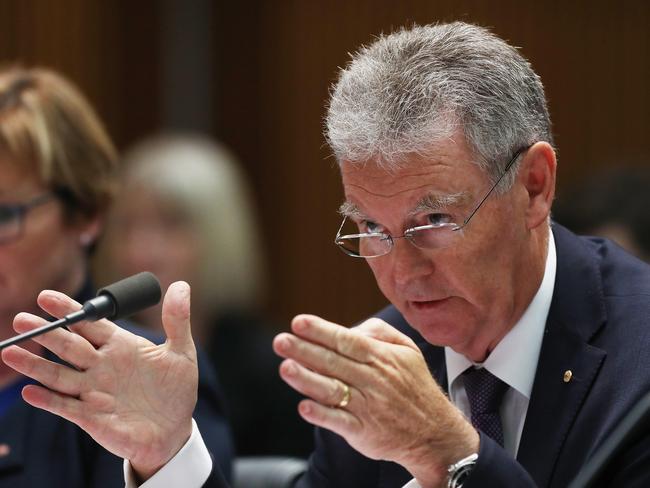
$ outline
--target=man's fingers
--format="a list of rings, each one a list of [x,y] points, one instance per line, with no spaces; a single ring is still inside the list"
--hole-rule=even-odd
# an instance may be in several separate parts
[[[75,333],[62,329],[56,329],[32,338],[32,340],[43,346],[65,361],[84,371],[95,363],[97,353],[94,347],[85,339]],[[15,318],[13,324],[14,330],[19,333],[27,332],[37,328],[47,323],[44,319],[28,313],[20,313]]]
[[[273,347],[276,353],[282,357],[294,360],[312,370],[329,377],[339,378],[345,382],[362,386],[367,371],[363,370],[366,365],[355,361],[323,346],[308,341],[288,333],[279,333],[273,341]]]
[[[339,380],[321,375],[310,370],[292,360],[284,360],[280,367],[280,375],[284,381],[300,393],[313,399],[319,403],[326,406],[336,406],[348,396],[346,409],[351,410],[358,408],[363,408],[363,398],[360,391],[350,385],[346,385],[349,389],[347,394],[343,383]]]
[[[81,309],[82,305],[75,300],[60,292],[52,290],[43,290],[38,296],[37,301],[38,305],[46,312],[54,317],[60,318],[70,313]]]
[[[316,316],[303,314],[295,317],[291,324],[292,331],[298,336],[306,340],[323,346],[358,362],[364,363],[368,363],[374,360],[375,352],[371,339],[361,334],[359,334],[342,326],[328,321]]]
[[[83,423],[85,409],[82,401],[75,398],[57,393],[37,385],[28,385],[22,389],[23,399],[32,406],[42,409],[59,416],[80,426],[81,427]]]
[[[377,340],[394,344],[406,346],[418,351],[418,347],[412,339],[395,328],[378,318],[370,318],[359,325],[352,328],[352,330]]]
[[[80,310],[82,306],[77,302],[63,293],[51,290],[44,290],[39,295],[37,301],[39,306],[46,312],[52,316],[57,318],[61,318],[70,313]],[[100,347],[106,343],[114,332],[116,326],[107,320],[103,320],[95,322],[83,322],[70,326],[70,330],[72,330],[86,339],[96,347]]]
[[[17,346],[10,346],[2,351],[2,360],[9,366],[20,373],[33,379],[41,383],[51,389],[62,393],[66,395],[76,396],[80,394],[82,378],[80,373],[69,367],[45,359]]]
[[[191,334],[190,313],[190,288],[187,283],[180,281],[171,284],[168,289],[163,299],[162,312],[162,319],[163,325],[167,338],[167,344],[174,351],[185,354],[194,354],[195,349]]]
[[[303,419],[312,424],[332,431],[344,437],[348,436],[352,433],[362,428],[362,423],[355,415],[344,409],[324,406],[312,400],[302,400],[298,406],[299,413]]]

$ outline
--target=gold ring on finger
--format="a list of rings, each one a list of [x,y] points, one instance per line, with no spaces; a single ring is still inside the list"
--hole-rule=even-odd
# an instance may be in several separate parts
[[[342,398],[338,404],[335,406],[338,408],[344,408],[348,405],[350,401],[351,395],[350,387],[345,383],[339,380],[336,380],[338,384],[340,384],[343,390],[343,394]]]

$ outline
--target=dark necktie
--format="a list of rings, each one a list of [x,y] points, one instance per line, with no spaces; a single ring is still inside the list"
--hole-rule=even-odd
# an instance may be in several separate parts
[[[463,373],[464,383],[470,406],[471,412],[471,421],[474,427],[480,430],[502,446],[503,446],[503,433],[501,419],[499,413],[499,408],[503,397],[509,386],[484,368],[477,368],[471,367]]]

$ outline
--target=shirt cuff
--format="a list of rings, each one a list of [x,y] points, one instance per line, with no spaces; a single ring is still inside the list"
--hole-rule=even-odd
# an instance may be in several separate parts
[[[172,458],[157,472],[143,484],[138,485],[132,468],[128,460],[124,460],[123,469],[124,467],[125,488],[167,488],[171,486],[182,486],[188,488],[201,488],[208,478],[212,470],[212,459],[193,418],[192,421],[192,432],[189,439],[176,455]]]
[[[405,485],[401,488],[421,488],[420,485],[416,479],[413,479],[410,481]]]

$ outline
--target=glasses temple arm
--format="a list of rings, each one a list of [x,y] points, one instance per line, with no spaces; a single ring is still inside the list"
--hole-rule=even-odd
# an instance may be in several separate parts
[[[507,164],[499,177],[484,197],[469,215],[463,222],[464,223],[455,230],[459,230],[466,226],[483,204],[490,196],[495,189],[499,184],[503,178],[514,164],[518,158],[525,149],[520,149]]]

